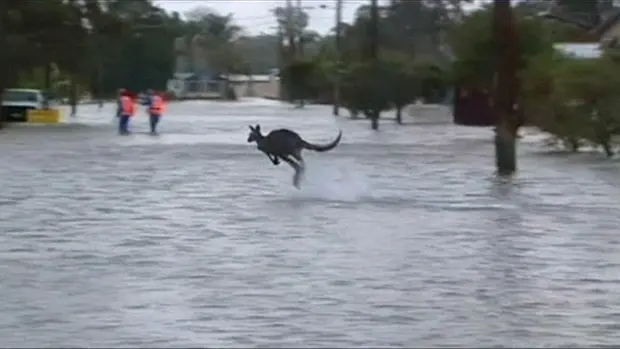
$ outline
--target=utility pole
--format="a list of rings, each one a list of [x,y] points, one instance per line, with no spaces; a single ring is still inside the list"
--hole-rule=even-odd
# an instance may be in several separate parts
[[[515,110],[516,98],[519,92],[520,82],[518,78],[518,59],[520,50],[514,15],[512,11],[510,0],[494,0],[493,11],[493,34],[498,46],[498,55],[495,68],[496,72],[493,100],[493,105],[497,120],[495,139],[495,152],[497,173],[502,176],[515,174],[517,168],[516,159],[516,137],[519,125],[518,117]]]
[[[288,60],[286,56],[287,52],[284,46],[285,34],[285,29],[281,23],[278,26],[278,44],[279,54],[278,58],[279,92],[279,100],[285,100],[288,98],[288,94],[286,92],[286,86],[282,77]]]
[[[286,0],[286,35],[288,39],[289,53],[289,63],[293,61],[297,54],[296,45],[294,26],[294,9],[292,4],[292,0]]]
[[[285,15],[285,24],[284,33],[287,39],[288,45],[286,49],[286,58],[283,63],[283,68],[281,71],[281,77],[282,85],[284,85],[285,96],[287,101],[291,100],[292,96],[294,95],[292,86],[293,84],[290,72],[292,64],[295,60],[297,52],[296,47],[296,40],[294,28],[294,10],[292,0],[286,0]]]
[[[368,28],[368,61],[370,65],[371,73],[372,78],[371,78],[369,83],[373,85],[372,90],[376,92],[379,66],[378,48],[379,42],[379,17],[378,0],[371,0],[370,21]],[[371,129],[378,130],[379,124],[380,111],[373,107],[371,118]]]
[[[369,57],[368,57],[373,68],[376,68],[378,61],[378,24],[379,20],[378,7],[378,0],[371,0],[370,19],[370,24],[368,29],[369,47]]]
[[[334,79],[333,102],[333,116],[339,116],[340,98],[341,73],[342,57],[342,42],[341,33],[342,11],[342,0],[336,0],[336,6],[335,29],[335,42],[337,59],[336,60],[336,69]]]
[[[302,0],[296,0],[295,23],[295,27],[298,38],[298,59],[303,59],[304,53],[304,42],[303,29],[301,26],[302,12],[303,14],[302,4]]]
[[[7,24],[5,19],[8,19],[7,13],[8,11],[8,7],[7,0],[0,0],[0,47],[6,47],[7,35]],[[3,52],[0,52],[0,98],[1,100],[5,88],[7,84],[7,72],[9,68],[7,67],[8,63],[7,54],[6,50],[3,50]],[[0,109],[0,129],[2,129],[6,118],[4,112]]]

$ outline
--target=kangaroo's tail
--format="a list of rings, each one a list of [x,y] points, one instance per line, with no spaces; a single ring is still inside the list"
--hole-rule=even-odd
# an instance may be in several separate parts
[[[327,144],[319,144],[321,145],[314,144],[304,141],[303,140],[303,144],[305,149],[311,150],[319,152],[325,152],[330,150],[336,147],[339,143],[341,139],[342,133],[341,129],[338,135],[335,140]]]

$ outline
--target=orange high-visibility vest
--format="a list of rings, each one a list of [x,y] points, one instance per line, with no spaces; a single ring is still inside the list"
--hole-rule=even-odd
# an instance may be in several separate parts
[[[151,101],[150,112],[153,114],[159,115],[163,114],[165,108],[163,100],[159,95],[154,95]]]
[[[135,106],[133,101],[130,97],[126,96],[122,96],[121,99],[121,103],[122,111],[123,115],[133,116],[135,112]]]

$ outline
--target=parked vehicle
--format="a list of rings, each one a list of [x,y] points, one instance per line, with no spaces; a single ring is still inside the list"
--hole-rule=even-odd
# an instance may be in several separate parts
[[[1,111],[4,116],[6,121],[13,122],[26,122],[28,118],[28,111],[34,109],[44,109],[49,107],[47,100],[42,92],[42,91],[34,89],[6,89],[2,96]]]

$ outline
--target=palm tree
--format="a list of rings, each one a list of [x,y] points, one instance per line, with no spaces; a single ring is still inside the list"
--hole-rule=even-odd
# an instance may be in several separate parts
[[[195,33],[199,35],[201,44],[207,53],[207,58],[211,68],[219,74],[226,74],[239,68],[243,63],[236,47],[236,40],[241,37],[242,28],[234,23],[232,14],[222,15],[208,8],[200,7],[187,14],[187,18],[194,28]]]

